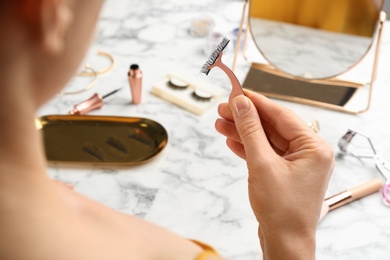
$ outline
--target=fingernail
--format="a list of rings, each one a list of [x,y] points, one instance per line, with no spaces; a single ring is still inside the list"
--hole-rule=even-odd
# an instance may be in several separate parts
[[[250,107],[249,101],[248,100],[245,96],[242,95],[235,97],[233,100],[234,113],[239,117],[245,114],[249,111]]]

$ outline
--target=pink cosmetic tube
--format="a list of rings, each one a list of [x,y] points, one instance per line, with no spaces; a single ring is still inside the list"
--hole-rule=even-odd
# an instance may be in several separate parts
[[[142,89],[142,79],[143,75],[142,72],[137,64],[132,64],[128,73],[128,78],[131,92],[132,96],[132,103],[135,104],[139,104],[141,103]]]

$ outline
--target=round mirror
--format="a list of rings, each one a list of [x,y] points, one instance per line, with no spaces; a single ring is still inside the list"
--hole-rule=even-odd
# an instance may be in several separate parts
[[[297,77],[309,79],[321,79],[334,77],[347,71],[360,61],[368,51],[372,45],[381,10],[383,6],[383,0],[259,0],[251,0],[249,6],[249,16],[250,30],[255,44],[262,55],[271,65],[286,73]]]

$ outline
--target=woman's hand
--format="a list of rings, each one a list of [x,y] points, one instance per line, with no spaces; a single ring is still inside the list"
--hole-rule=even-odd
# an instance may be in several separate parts
[[[303,121],[291,111],[271,101],[265,97],[255,92],[245,91],[246,97],[242,95],[234,98],[229,104],[225,103],[219,106],[219,113],[222,118],[216,121],[216,130],[227,137],[227,145],[238,156],[246,160],[249,173],[249,198],[254,213],[259,223],[259,236],[265,258],[280,259],[300,259],[315,258],[315,233],[317,224],[328,183],[334,165],[333,150],[330,145],[321,138]]]

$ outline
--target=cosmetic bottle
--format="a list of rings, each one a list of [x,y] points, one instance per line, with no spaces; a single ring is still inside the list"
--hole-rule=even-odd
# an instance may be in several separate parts
[[[128,73],[128,78],[131,92],[132,96],[132,103],[135,104],[139,104],[141,103],[142,89],[142,80],[143,74],[138,65],[136,64],[132,64]]]

